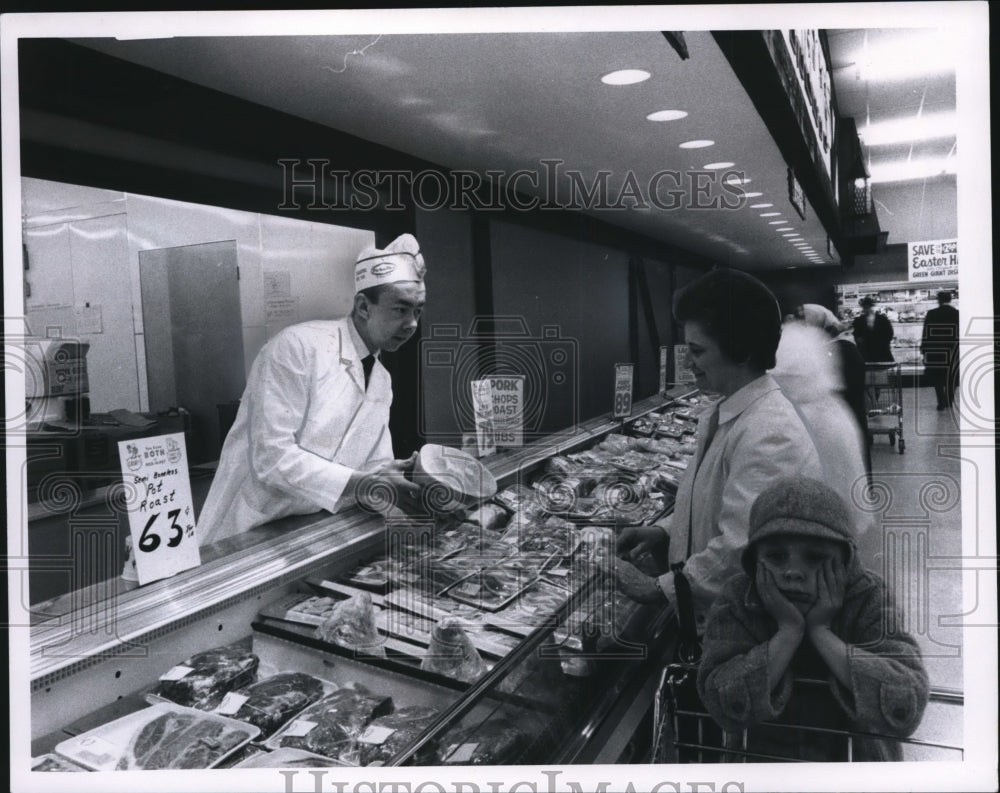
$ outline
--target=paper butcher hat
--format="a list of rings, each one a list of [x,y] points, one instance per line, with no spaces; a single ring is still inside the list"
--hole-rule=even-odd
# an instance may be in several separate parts
[[[423,281],[426,268],[417,240],[410,234],[403,234],[397,238],[382,251],[373,247],[362,250],[357,259],[355,269],[355,293],[378,285],[404,281]]]

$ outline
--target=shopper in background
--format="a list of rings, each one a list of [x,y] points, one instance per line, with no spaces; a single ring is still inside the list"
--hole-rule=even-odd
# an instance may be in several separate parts
[[[750,511],[748,544],[741,557],[743,572],[730,579],[709,617],[697,679],[698,691],[710,715],[732,736],[728,748],[743,749],[741,731],[747,729],[745,750],[779,758],[819,762],[902,760],[902,749],[895,739],[910,736],[920,723],[929,695],[928,679],[916,641],[898,626],[905,624],[896,610],[882,578],[859,564],[849,512],[835,491],[823,483],[804,477],[793,477],[775,483],[758,497]],[[848,757],[846,730],[880,734],[878,738],[856,737]],[[803,730],[795,726],[824,728],[838,733]]]
[[[928,310],[923,328],[921,347],[928,379],[934,387],[937,399],[937,410],[944,410],[952,406],[958,383],[958,360],[959,312],[951,304],[952,297],[950,291],[941,291],[937,293],[938,308]]]
[[[850,508],[852,523],[856,528],[861,560],[865,565],[877,570],[882,570],[882,544],[873,514],[864,508],[864,492],[869,480],[866,465],[867,439],[842,394],[844,383],[838,352],[829,336],[829,330],[835,331],[841,325],[831,311],[819,305],[807,304],[799,308],[803,320],[785,325],[776,354],[776,365],[770,372],[798,412],[820,456],[823,479],[839,493]],[[864,386],[862,361],[862,400]]]
[[[894,358],[889,345],[894,337],[894,332],[891,322],[883,315],[875,311],[875,301],[869,297],[864,297],[859,302],[863,313],[853,321],[853,331],[858,348],[866,362],[893,362]]]
[[[306,514],[325,509],[333,513],[358,500],[382,507],[417,497],[421,489],[404,476],[415,460],[394,460],[388,424],[392,395],[390,375],[379,362],[379,352],[396,350],[415,333],[425,300],[425,265],[416,240],[405,233],[384,250],[368,249],[359,254],[355,267],[355,294],[352,315],[340,320],[304,322],[284,329],[267,343],[255,359],[235,422],[227,436],[212,486],[198,521],[201,544],[207,544],[289,515]]]
[[[775,479],[798,472],[820,477],[822,468],[812,440],[796,410],[767,371],[774,366],[783,321],[774,295],[759,280],[739,271],[720,268],[700,278],[680,293],[673,312],[682,327],[698,389],[722,395],[722,400],[699,420],[696,452],[680,482],[673,513],[654,526],[625,528],[619,536],[616,572],[620,590],[635,601],[653,603],[676,599],[675,574],[672,570],[651,575],[635,566],[646,554],[655,559],[667,543],[671,565],[680,563],[691,586],[696,623],[701,629],[710,606],[728,578],[738,570],[740,548],[746,543],[747,517],[754,498]]]

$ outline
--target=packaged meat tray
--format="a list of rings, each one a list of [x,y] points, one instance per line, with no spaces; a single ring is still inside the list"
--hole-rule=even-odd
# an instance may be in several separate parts
[[[448,589],[445,594],[457,601],[488,611],[496,611],[509,605],[521,591],[538,577],[539,567],[523,559],[513,558],[502,564],[474,572]]]
[[[392,698],[372,693],[362,685],[340,689],[308,707],[264,743],[268,749],[295,748],[306,750],[351,765],[358,765],[360,761],[359,738],[371,720],[393,712]]]
[[[228,693],[215,712],[259,727],[261,738],[267,738],[283,724],[305,708],[335,690],[334,686],[310,675],[299,672],[284,672],[272,676],[237,691]]]
[[[493,503],[487,503],[482,505],[477,509],[469,513],[467,518],[468,522],[476,524],[486,531],[498,532],[503,529],[510,517],[510,511],[501,505]]]
[[[436,708],[416,705],[402,708],[388,715],[379,717],[372,721],[359,738],[360,748],[360,764],[365,766],[372,765],[384,765],[419,736],[438,716],[439,712]],[[428,746],[416,755],[416,760],[419,765],[429,764],[433,760],[434,746]]]
[[[301,594],[297,593],[281,599],[261,610],[261,614],[266,617],[292,622],[317,626],[323,623],[332,613],[334,607],[339,600],[331,597]]]
[[[87,769],[53,754],[49,753],[32,759],[31,767],[30,771],[37,772],[82,772],[87,771]]]
[[[95,771],[125,770],[204,769],[213,767],[260,735],[258,728],[232,719],[180,706],[170,702],[161,702],[113,721],[63,742],[56,746],[56,752],[70,761]]]
[[[504,718],[493,718],[442,742],[443,747],[438,756],[438,762],[443,765],[495,765],[517,763],[524,750],[528,747],[532,739],[518,728],[514,723]]]
[[[375,591],[384,592],[388,587],[392,578],[388,560],[378,559],[364,564],[347,573],[343,578],[344,581],[353,585],[371,589]]]
[[[262,752],[231,766],[235,769],[307,768],[318,768],[343,765],[323,756],[304,750],[292,748],[284,748],[269,752]]]
[[[259,663],[258,657],[247,649],[235,646],[225,646],[197,653],[160,676],[159,683],[155,693],[163,698],[182,705],[208,710],[214,709],[228,692],[244,686],[254,681]]]

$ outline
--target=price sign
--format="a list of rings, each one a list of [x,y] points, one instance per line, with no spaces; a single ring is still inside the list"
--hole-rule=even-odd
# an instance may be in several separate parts
[[[667,389],[667,372],[668,350],[668,346],[661,346],[659,349],[659,390],[660,394],[665,394]]]
[[[123,482],[126,488],[128,515],[137,573],[140,585],[172,576],[181,571],[200,565],[200,552],[196,531],[184,437],[183,432],[167,435],[121,441],[119,447]]]
[[[682,344],[680,345],[674,345],[674,382],[679,384],[686,383],[692,383],[696,381],[694,374],[690,369],[689,362],[688,345]]]
[[[495,440],[498,446],[513,447],[523,447],[524,401],[524,387],[525,379],[523,375],[495,375],[490,377],[493,406],[493,422],[495,430]]]
[[[632,410],[632,401],[634,370],[634,364],[629,364],[620,363],[615,365],[613,412],[613,418],[621,418],[629,416]]]
[[[492,385],[489,379],[475,380],[470,382],[476,432],[476,444],[479,457],[496,453],[495,430],[493,418],[493,408]]]

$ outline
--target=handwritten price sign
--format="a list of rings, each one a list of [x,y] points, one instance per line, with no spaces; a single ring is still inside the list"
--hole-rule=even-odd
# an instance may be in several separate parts
[[[613,418],[621,418],[631,416],[634,370],[634,364],[629,364],[620,363],[615,365],[614,388]]]
[[[129,493],[128,515],[137,573],[140,585],[172,576],[181,571],[200,565],[200,552],[196,534],[185,443],[183,433],[118,442],[123,480]]]

